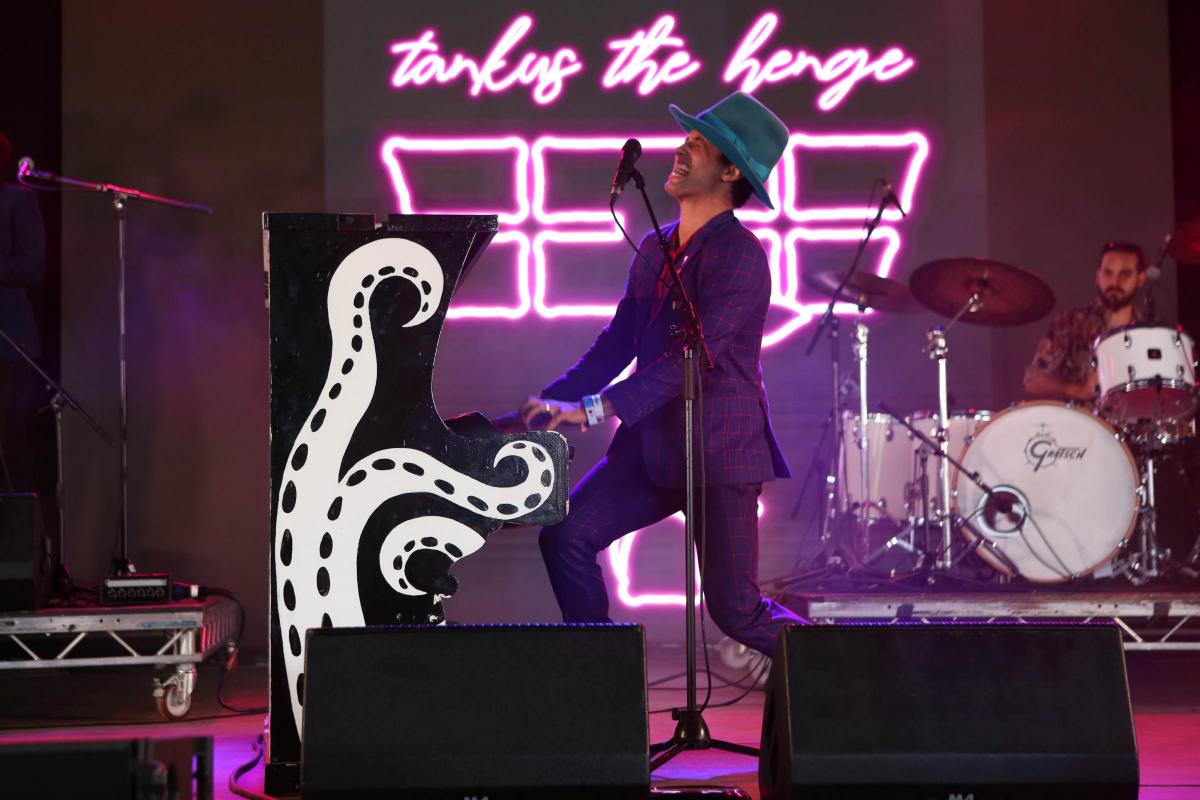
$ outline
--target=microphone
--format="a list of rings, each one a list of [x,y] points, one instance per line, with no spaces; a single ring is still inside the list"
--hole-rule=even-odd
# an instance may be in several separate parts
[[[903,217],[907,216],[892,186],[886,179],[881,177],[879,180],[884,190],[885,201],[889,203],[898,210]]]
[[[642,154],[642,147],[639,141],[630,137],[622,147],[620,160],[614,177],[610,194],[610,208],[615,204],[625,186],[632,176],[634,171],[633,166]]]
[[[1005,486],[991,491],[985,501],[983,516],[992,530],[1002,534],[1012,534],[1021,530],[1028,515],[1028,510],[1020,496]]]
[[[1147,267],[1145,271],[1148,282],[1153,282],[1158,280],[1162,276],[1162,271],[1161,267],[1166,255],[1166,253],[1172,239],[1172,233],[1168,233],[1163,240],[1158,257],[1155,262]]]
[[[17,170],[17,179],[22,178],[34,170],[34,162],[32,158],[26,156],[19,159]]]
[[[1157,322],[1157,317],[1155,291],[1155,283],[1161,278],[1162,272],[1161,267],[1172,239],[1172,234],[1168,233],[1163,240],[1157,260],[1145,269],[1146,281],[1144,288],[1143,305],[1144,314],[1147,322],[1152,323]]]

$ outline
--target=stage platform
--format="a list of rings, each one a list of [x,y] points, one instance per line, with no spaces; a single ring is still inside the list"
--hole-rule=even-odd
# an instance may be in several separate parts
[[[959,620],[1029,622],[1112,621],[1121,629],[1126,650],[1200,650],[1200,591],[1114,591],[1090,592],[1059,591],[958,592],[899,592],[895,591],[791,593],[788,597],[788,605],[816,623]]]
[[[0,613],[0,671],[144,666],[173,667],[172,674],[147,685],[160,713],[172,720],[188,714],[196,680],[196,666],[237,638],[240,612],[235,602],[220,595],[200,600],[187,600],[154,605],[58,607],[26,612]]]
[[[57,742],[145,737],[213,736],[214,743],[214,799],[235,800],[226,782],[235,768],[252,758],[254,738],[263,730],[263,714],[236,715],[221,709],[215,698],[220,666],[212,660],[201,665],[194,710],[183,720],[163,724],[141,699],[148,667],[71,670],[71,681],[63,681],[46,669],[5,676],[7,685],[0,686],[0,742]],[[1196,800],[1200,795],[1200,686],[1194,678],[1200,659],[1194,652],[1132,652],[1127,655],[1141,775],[1140,800]],[[757,747],[762,719],[763,692],[756,689],[747,692],[720,680],[737,678],[741,673],[721,664],[716,648],[710,655],[717,678],[706,719],[714,736]],[[756,759],[712,751],[686,752],[653,775],[654,786],[707,785],[739,786],[758,800]],[[675,727],[667,710],[685,702],[682,674],[685,656],[681,647],[662,644],[651,646],[648,657],[651,741],[668,738]],[[227,684],[227,699],[238,706],[265,705],[268,673],[264,663],[235,669]],[[260,764],[241,779],[241,786],[261,792],[263,773]]]

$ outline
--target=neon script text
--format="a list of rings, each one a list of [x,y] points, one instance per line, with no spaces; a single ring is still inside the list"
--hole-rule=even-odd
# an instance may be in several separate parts
[[[778,26],[779,17],[768,11],[756,21],[734,51],[723,75],[725,83],[735,83],[744,72],[739,89],[751,93],[764,83],[775,83],[800,77],[807,69],[818,82],[829,86],[818,98],[818,107],[824,111],[831,111],[843,102],[857,84],[872,77],[879,82],[893,81],[913,68],[916,62],[897,47],[890,48],[874,59],[866,48],[844,48],[823,60],[802,50],[790,51],[781,48],[764,60],[756,56]]]
[[[394,42],[390,48],[391,54],[399,58],[390,83],[397,89],[410,85],[420,86],[432,82],[447,84],[467,76],[470,96],[479,96],[484,90],[496,93],[507,91],[515,84],[532,86],[532,99],[539,104],[549,104],[561,95],[567,78],[583,69],[583,64],[573,49],[561,47],[551,56],[530,50],[518,58],[512,53],[533,27],[533,19],[526,14],[516,18],[501,35],[481,63],[460,53],[449,56],[442,55],[433,30],[426,30],[418,39]]]
[[[394,88],[466,82],[469,96],[478,97],[485,92],[503,93],[517,86],[529,87],[533,101],[543,106],[562,98],[568,79],[582,71],[585,65],[573,48],[561,47],[550,54],[531,49],[519,50],[535,24],[531,15],[517,16],[500,35],[482,61],[460,53],[444,53],[434,30],[425,30],[418,38],[393,42],[389,52],[398,59],[390,81]],[[817,108],[827,112],[838,108],[860,84],[871,79],[878,83],[889,83],[913,70],[917,62],[900,47],[892,46],[876,56],[862,46],[845,47],[823,58],[801,49],[777,49],[769,55],[761,54],[781,22],[776,12],[764,12],[752,24],[727,61],[722,80],[750,93],[764,85],[809,78],[825,87],[817,99]],[[614,53],[601,77],[601,87],[611,90],[630,85],[643,97],[665,86],[680,83],[701,72],[703,64],[688,49],[686,38],[676,32],[676,17],[664,13],[649,27],[609,41],[606,48]]]
[[[608,49],[618,52],[602,78],[603,87],[610,89],[620,85],[633,83],[641,76],[638,94],[649,95],[663,83],[670,84],[684,80],[702,67],[686,49],[686,42],[680,37],[672,35],[676,19],[669,15],[662,15],[648,31],[636,30],[629,38],[611,40],[608,44]],[[652,58],[658,51],[667,49],[674,49],[661,63]]]

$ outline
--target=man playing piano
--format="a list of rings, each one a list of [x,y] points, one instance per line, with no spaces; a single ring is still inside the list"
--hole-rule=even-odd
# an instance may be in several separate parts
[[[765,182],[786,146],[789,131],[771,111],[747,94],[738,91],[693,118],[672,105],[669,111],[687,135],[678,150],[664,189],[679,203],[679,220],[665,229],[679,274],[700,317],[714,365],[710,370],[697,358],[702,387],[703,466],[705,527],[696,526],[704,593],[710,615],[726,636],[771,656],[781,626],[803,620],[762,594],[757,585],[757,502],[763,482],[790,475],[770,425],[759,351],[772,287],[767,258],[756,236],[741,225],[732,212],[753,194],[770,207]],[[596,555],[617,539],[683,509],[685,498],[683,359],[670,331],[683,322],[665,260],[652,231],[642,240],[613,318],[578,362],[535,397],[528,398],[519,411],[525,424],[549,414],[548,428],[574,423],[586,429],[614,416],[622,421],[605,456],[580,482],[571,494],[569,515],[562,523],[542,529],[539,542],[556,598],[566,622],[608,622],[608,597]],[[636,357],[637,370],[623,381],[609,384]]]

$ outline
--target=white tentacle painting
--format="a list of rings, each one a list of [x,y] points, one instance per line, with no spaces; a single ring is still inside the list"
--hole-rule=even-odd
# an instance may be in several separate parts
[[[357,461],[341,475],[341,465],[353,434],[372,400],[376,388],[377,364],[369,312],[372,293],[384,280],[409,280],[421,294],[419,308],[403,327],[420,326],[433,318],[444,297],[443,272],[435,257],[424,247],[402,238],[372,240],[347,256],[334,272],[327,294],[328,322],[332,338],[331,359],[322,391],[290,449],[276,509],[274,559],[278,612],[292,708],[299,729],[302,712],[304,635],[307,628],[363,625],[365,616],[359,600],[358,549],[364,525],[381,504],[400,495],[428,493],[489,520],[512,520],[543,505],[555,484],[554,464],[543,447],[532,441],[509,442],[494,456],[493,467],[510,458],[525,462],[524,478],[515,486],[495,486],[469,476],[425,452],[409,448],[385,448]],[[406,577],[405,568],[413,553],[434,548],[455,561],[478,550],[484,541],[479,533],[463,523],[440,515],[405,520],[387,533],[377,561],[381,576],[399,594],[424,595]]]

